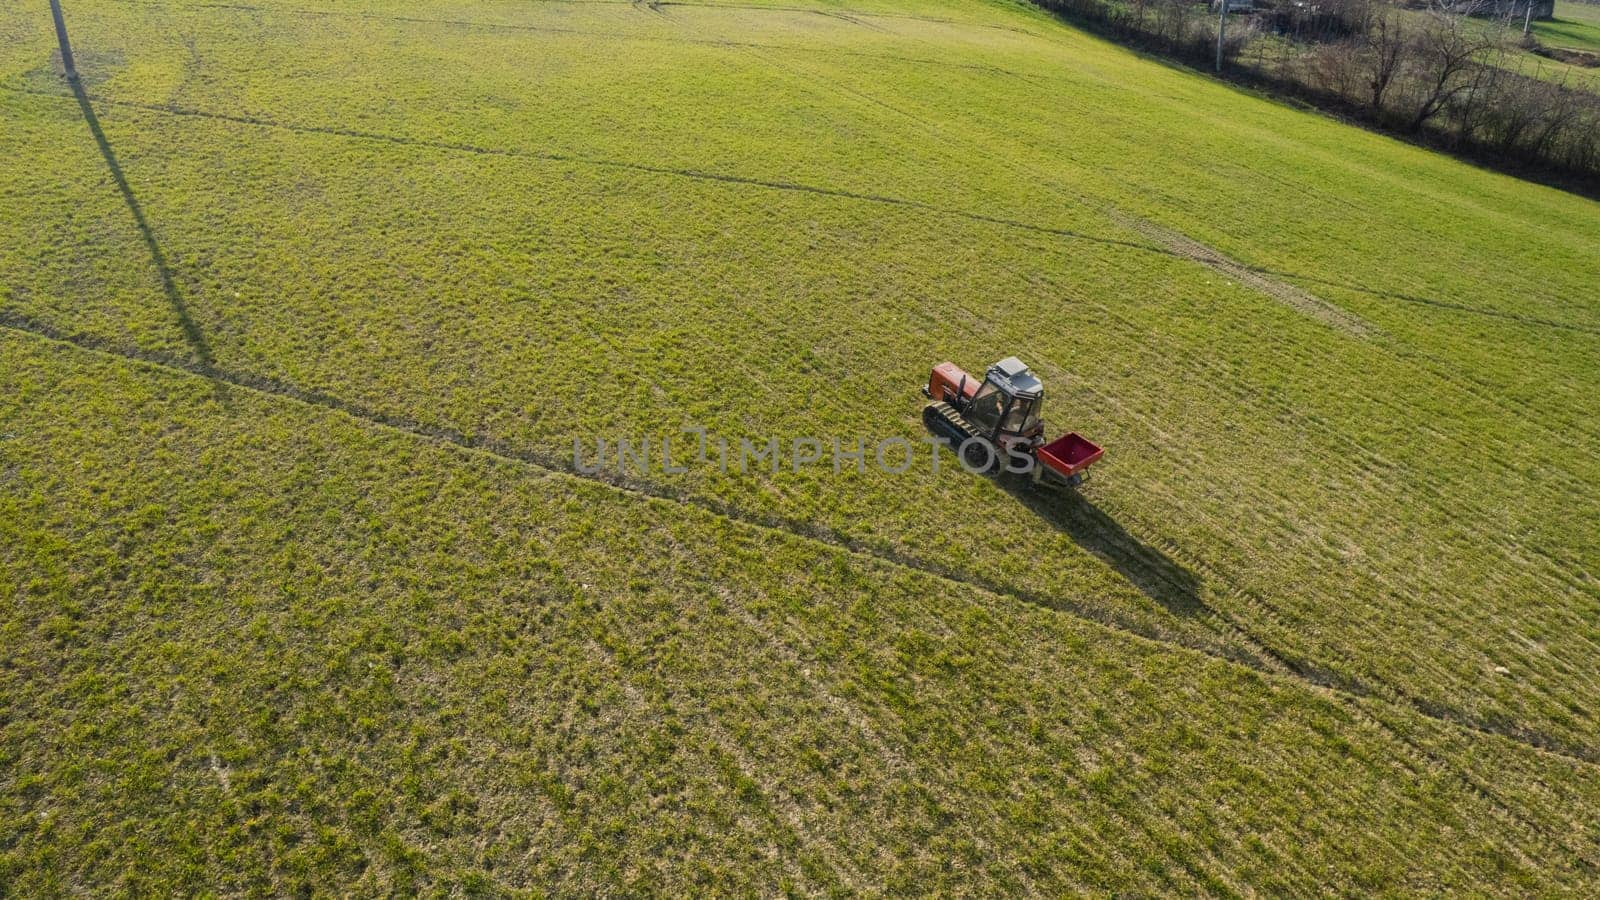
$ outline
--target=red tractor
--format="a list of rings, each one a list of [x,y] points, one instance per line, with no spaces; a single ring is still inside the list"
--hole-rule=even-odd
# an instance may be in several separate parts
[[[923,392],[931,401],[924,409],[923,420],[930,433],[948,440],[969,470],[987,472],[1003,467],[1009,472],[1029,473],[1035,482],[1058,483],[1074,488],[1086,479],[1086,469],[1101,458],[1104,449],[1073,431],[1046,443],[1042,418],[1043,384],[1017,357],[1009,357],[990,366],[981,382],[948,361],[934,366]]]

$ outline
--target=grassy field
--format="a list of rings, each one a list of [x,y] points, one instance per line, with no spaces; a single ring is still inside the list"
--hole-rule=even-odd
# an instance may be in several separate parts
[[[1555,6],[1555,17],[1551,20],[1534,22],[1532,27],[1536,37],[1547,46],[1595,52],[1600,52],[1600,5],[1569,0],[1558,0]]]
[[[84,87],[76,98],[54,71],[48,9],[33,3],[0,11],[0,596],[0,882],[19,892],[167,885],[276,893],[333,883],[359,890],[580,888],[1207,892],[1402,891],[1592,892],[1599,863],[1600,427],[1600,212],[1593,204],[1256,98],[1087,37],[1015,3],[861,0],[839,5],[434,2],[216,5],[93,1],[68,4]],[[919,459],[904,475],[814,466],[728,475],[696,460],[682,474],[576,476],[573,440],[678,436],[690,424],[731,440],[921,438],[917,387],[941,358],[974,368],[1015,352],[1046,378],[1051,422],[1094,436],[1109,452],[1080,497],[1042,497]]]

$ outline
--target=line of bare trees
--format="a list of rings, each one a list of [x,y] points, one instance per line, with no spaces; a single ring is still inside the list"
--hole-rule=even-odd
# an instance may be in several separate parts
[[[1276,4],[1228,23],[1224,52],[1229,72],[1391,130],[1416,135],[1468,154],[1515,168],[1557,174],[1593,193],[1600,189],[1600,85],[1571,84],[1565,75],[1536,70],[1533,58],[1524,52],[1520,6],[1515,20],[1467,17],[1459,6],[1434,5],[1423,9],[1404,9],[1384,0],[1271,0]],[[1218,46],[1215,9],[1194,0],[1032,0],[1037,4],[1136,45],[1197,63],[1209,63]]]

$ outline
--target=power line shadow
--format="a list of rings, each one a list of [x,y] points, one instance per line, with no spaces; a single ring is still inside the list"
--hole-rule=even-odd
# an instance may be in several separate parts
[[[70,84],[78,105],[103,158],[147,248],[157,271],[165,297],[175,313],[185,337],[203,372],[215,371],[214,357],[205,337],[195,322],[178,289],[170,267],[134,193],[101,126],[80,80],[71,80]],[[217,399],[225,406],[229,405],[227,390],[221,381],[212,380]]]

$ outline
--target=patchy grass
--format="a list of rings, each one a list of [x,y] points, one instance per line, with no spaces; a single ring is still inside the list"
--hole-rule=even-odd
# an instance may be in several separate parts
[[[0,153],[1,308],[5,581],[8,880],[41,888],[144,878],[277,891],[333,879],[378,890],[423,884],[687,889],[710,884],[842,889],[878,884],[1186,891],[1342,889],[1572,889],[1593,875],[1593,768],[1600,450],[1595,422],[1600,220],[1591,202],[1483,171],[1167,69],[1008,4],[874,3],[821,11],[684,5],[435,3],[231,8],[98,2],[70,10],[88,92],[76,99],[51,72],[49,20],[17,7],[0,12]],[[576,440],[674,435],[691,423],[728,438],[920,438],[918,383],[944,357],[974,368],[1015,352],[1045,375],[1052,419],[1110,448],[1081,499],[1043,499],[958,473],[840,473],[828,466],[724,476],[705,463],[613,488],[560,476]],[[1283,300],[1307,294],[1359,328]],[[158,373],[86,349],[164,361]]]
[[[361,890],[559,886],[631,890],[788,885],[801,891],[979,886],[1053,893],[1111,887],[1145,891],[1450,888],[1490,882],[1544,891],[1585,878],[1571,845],[1520,807],[1565,789],[1560,816],[1596,808],[1579,771],[1553,782],[1508,782],[1495,801],[1473,793],[1469,771],[1435,763],[1357,705],[1304,686],[810,540],[409,435],[322,408],[234,387],[221,399],[205,380],[14,333],[5,337],[4,571],[12,573],[4,645],[5,876],[24,893],[88,884],[291,892],[336,879]],[[1444,732],[1465,753],[1527,762],[1520,748]]]

